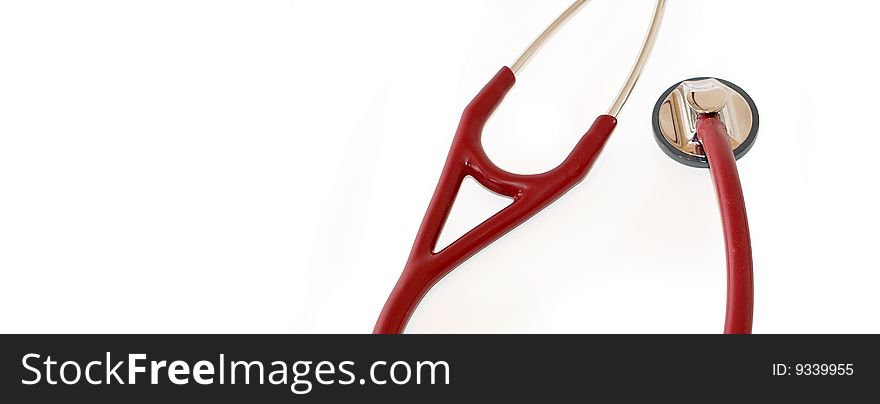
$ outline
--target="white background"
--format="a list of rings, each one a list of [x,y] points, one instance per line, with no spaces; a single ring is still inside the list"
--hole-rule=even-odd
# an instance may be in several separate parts
[[[18,332],[369,332],[400,272],[440,172],[462,108],[500,66],[511,63],[523,48],[569,4],[569,0],[523,1],[2,1],[0,14],[0,331]],[[866,1],[732,1],[670,0],[664,28],[647,71],[621,116],[619,127],[588,179],[563,199],[455,271],[429,293],[410,323],[409,332],[721,332],[724,311],[725,269],[720,222],[708,172],[680,166],[662,154],[651,135],[650,110],[662,91],[673,83],[696,76],[716,76],[737,83],[755,98],[763,121],[757,144],[740,163],[752,227],[756,290],[755,333],[880,332],[877,165],[878,135],[878,4]],[[559,163],[597,115],[605,112],[632,63],[653,8],[652,0],[595,0],[520,75],[518,84],[485,130],[484,145],[499,166],[520,173],[539,173]],[[466,187],[449,226],[460,233],[499,205],[476,187]]]

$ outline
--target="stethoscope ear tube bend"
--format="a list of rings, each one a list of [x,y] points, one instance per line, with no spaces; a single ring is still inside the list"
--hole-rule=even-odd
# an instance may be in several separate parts
[[[420,228],[404,270],[388,299],[375,326],[374,334],[393,334],[402,333],[415,308],[430,288],[444,276],[475,254],[552,203],[584,179],[616,126],[618,119],[607,115],[599,116],[568,157],[555,169],[539,175],[521,175],[510,173],[496,166],[487,156],[481,144],[482,131],[488,119],[515,83],[514,73],[504,66],[465,109],[440,179]],[[512,204],[476,227],[441,251],[433,252],[463,179],[469,175],[491,191],[513,198]]]

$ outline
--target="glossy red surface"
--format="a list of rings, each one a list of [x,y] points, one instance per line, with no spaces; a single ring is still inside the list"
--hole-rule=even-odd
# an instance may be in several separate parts
[[[520,175],[509,173],[496,166],[487,156],[481,144],[481,135],[485,123],[515,83],[515,76],[509,68],[504,66],[465,109],[439,182],[422,223],[403,272],[387,301],[374,329],[374,333],[383,334],[402,333],[415,308],[430,288],[444,276],[475,254],[552,203],[584,179],[616,126],[617,120],[611,116],[600,116],[561,165],[548,172],[536,175]],[[441,251],[433,252],[462,182],[467,176],[471,176],[491,191],[513,198],[512,204],[476,227]]]
[[[726,126],[716,115],[701,115],[697,124],[697,134],[708,160],[720,208],[725,241],[728,272],[728,281],[725,334],[751,334],[753,318],[753,265],[749,227],[741,184],[733,151],[729,145]]]

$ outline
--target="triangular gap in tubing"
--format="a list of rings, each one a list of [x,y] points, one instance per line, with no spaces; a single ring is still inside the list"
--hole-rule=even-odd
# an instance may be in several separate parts
[[[450,210],[447,220],[433,249],[434,254],[441,251],[459,239],[465,234],[513,203],[514,199],[494,193],[486,188],[471,176],[466,176],[459,186],[459,191]]]

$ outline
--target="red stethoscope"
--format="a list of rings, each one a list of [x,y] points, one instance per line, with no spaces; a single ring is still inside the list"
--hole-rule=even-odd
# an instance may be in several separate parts
[[[649,30],[636,63],[608,114],[598,117],[567,158],[557,167],[543,174],[519,175],[502,170],[488,158],[481,144],[481,136],[484,125],[516,81],[515,76],[549,38],[590,0],[577,0],[541,34],[511,67],[503,67],[465,109],[438,184],[421,225],[403,272],[385,304],[374,330],[378,334],[395,334],[403,332],[412,314],[423,297],[440,279],[474,255],[551,204],[584,179],[616,126],[616,118],[635,86],[650,54],[662,21],[666,0],[658,0]],[[696,79],[680,83],[668,90],[655,107],[654,125],[656,137],[667,154],[688,165],[709,167],[714,181],[721,210],[727,254],[728,284],[725,333],[751,333],[753,296],[751,246],[744,202],[735,160],[751,147],[757,127],[757,115],[752,102],[739,88],[715,79]],[[475,227],[441,251],[433,252],[462,182],[468,175],[493,192],[514,199],[509,206]],[[746,117],[739,98],[744,98],[751,116]],[[726,126],[731,126],[746,136],[733,136]]]

